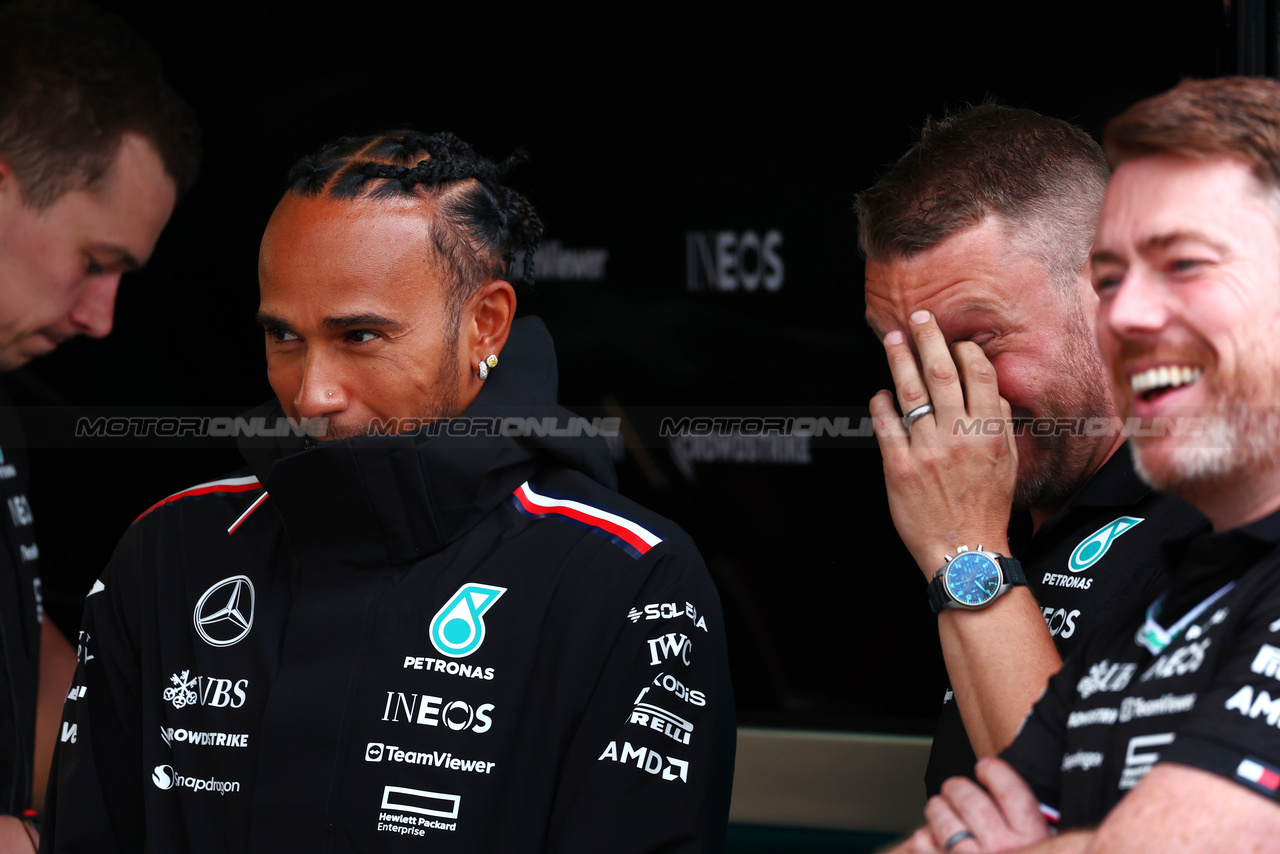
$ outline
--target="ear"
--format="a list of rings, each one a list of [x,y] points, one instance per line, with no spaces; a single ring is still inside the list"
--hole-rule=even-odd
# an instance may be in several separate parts
[[[483,286],[471,295],[464,306],[459,344],[470,368],[473,373],[478,363],[491,355],[499,355],[507,340],[516,309],[516,296],[513,286],[505,280],[495,280]]]

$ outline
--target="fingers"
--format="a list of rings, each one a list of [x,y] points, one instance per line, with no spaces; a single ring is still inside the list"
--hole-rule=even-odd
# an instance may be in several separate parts
[[[908,443],[908,434],[894,406],[892,393],[886,390],[881,390],[870,400],[869,409],[876,436],[883,456],[889,448],[905,448]]]
[[[1020,836],[1038,831],[1045,831],[1045,821],[1040,812],[1038,800],[1032,790],[1014,769],[1005,762],[997,758],[988,758],[978,761],[975,771],[978,780],[985,786],[1011,828]]]
[[[884,344],[887,359],[893,380],[899,406],[904,416],[924,404],[931,402],[930,393],[922,377],[914,354],[906,338],[901,331],[895,330],[885,335]],[[928,415],[917,422],[922,428],[931,421]]]
[[[967,402],[967,412],[976,417],[997,417],[1001,411],[1002,398],[1000,397],[996,371],[980,346],[970,341],[961,341],[952,346],[952,352],[962,380],[964,397]]]
[[[897,393],[898,402],[903,416],[925,403],[932,403],[938,416],[935,423],[965,416],[998,417],[1001,407],[997,376],[994,368],[979,346],[970,342],[959,342],[949,349],[944,335],[931,312],[922,310],[911,314],[910,322],[911,343],[898,329],[886,335],[883,343]]]
[[[954,418],[965,413],[965,392],[961,385],[960,374],[943,334],[931,312],[920,310],[913,313],[910,318],[910,330],[920,362],[922,377],[928,398],[939,412],[945,412]]]
[[[925,815],[928,825],[928,831],[937,851],[946,851],[946,844],[955,839],[957,835],[969,831],[969,827],[944,795],[931,797],[926,804]],[[981,846],[976,836],[967,838],[953,844],[950,850],[954,854],[965,854],[981,851]]]
[[[940,827],[949,835],[941,837],[940,844],[944,844],[951,835],[964,830],[970,830],[982,844],[1005,837],[1007,824],[1000,811],[1000,805],[977,784],[967,777],[952,777],[942,784],[942,794],[933,797],[930,804],[925,804],[924,813],[927,817],[933,799],[943,802],[935,808],[939,817],[947,822]],[[968,849],[969,842],[962,842],[951,851],[974,851],[980,849],[977,844]],[[931,820],[929,827],[934,828]]]

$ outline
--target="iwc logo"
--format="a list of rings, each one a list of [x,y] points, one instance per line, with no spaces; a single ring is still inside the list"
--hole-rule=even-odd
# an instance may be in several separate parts
[[[1082,572],[1097,563],[1106,553],[1117,538],[1144,520],[1141,518],[1122,516],[1092,534],[1077,545],[1069,557],[1068,568],[1073,573]]]
[[[224,647],[236,644],[248,635],[252,627],[254,615],[255,593],[252,582],[247,576],[239,575],[221,580],[206,590],[197,603],[193,616],[194,626],[200,637],[209,644],[216,647]]]
[[[434,648],[443,655],[454,658],[466,657],[476,651],[484,641],[485,629],[483,615],[506,592],[506,588],[480,584],[466,584],[435,614],[430,626],[430,638]]]

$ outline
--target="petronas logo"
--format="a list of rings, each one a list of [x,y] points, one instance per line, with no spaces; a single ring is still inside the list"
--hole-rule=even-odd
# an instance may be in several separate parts
[[[465,657],[476,651],[484,641],[485,633],[484,613],[506,592],[506,588],[480,584],[466,584],[435,614],[430,626],[430,638],[434,647],[444,656],[455,658]]]
[[[1144,520],[1136,517],[1122,516],[1092,534],[1077,545],[1069,557],[1068,567],[1071,572],[1080,572],[1096,564],[1106,553],[1118,537]]]

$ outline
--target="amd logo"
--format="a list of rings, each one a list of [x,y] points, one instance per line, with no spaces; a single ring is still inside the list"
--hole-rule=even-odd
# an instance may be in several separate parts
[[[753,292],[762,287],[767,292],[777,292],[784,284],[785,267],[779,252],[783,242],[782,232],[772,228],[763,235],[751,230],[743,231],[687,232],[687,287],[690,292],[713,291],[730,292],[740,290]]]

